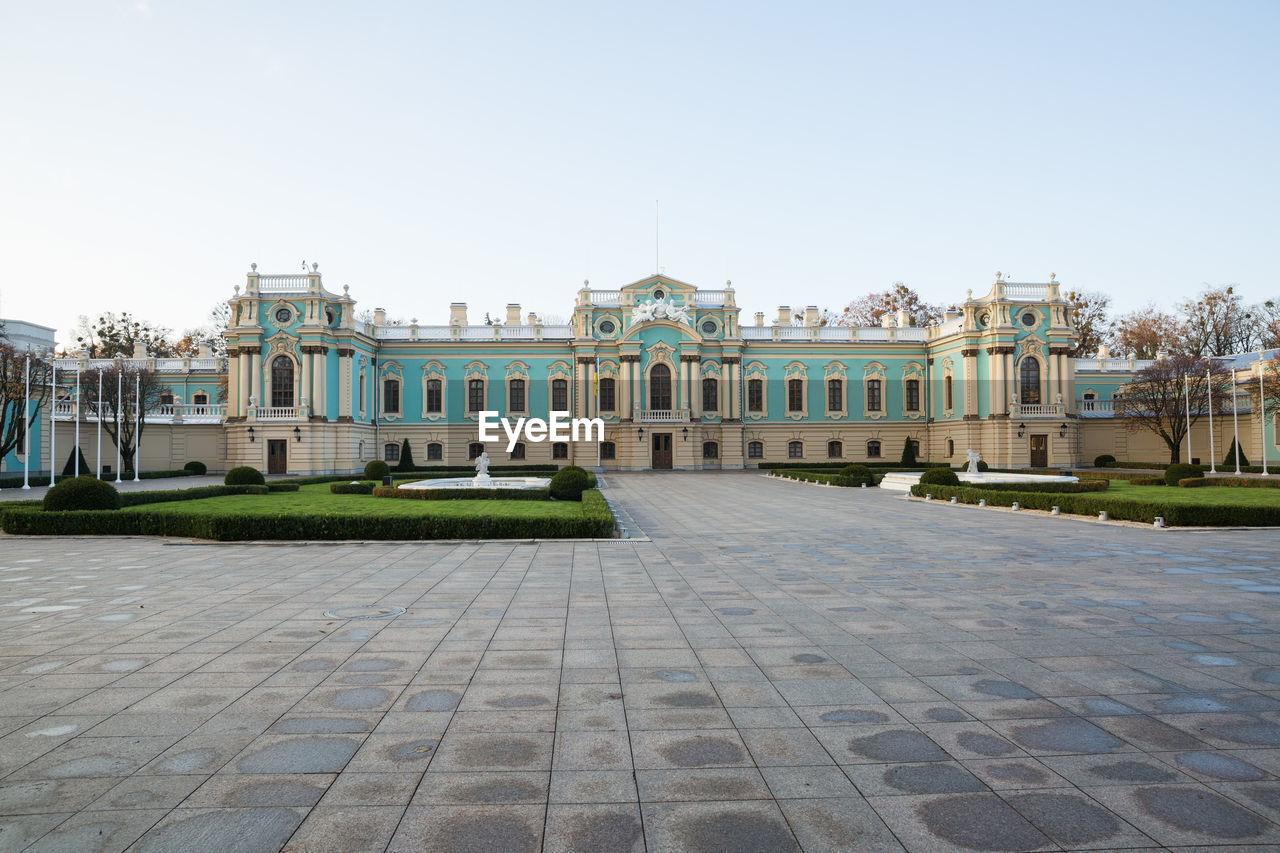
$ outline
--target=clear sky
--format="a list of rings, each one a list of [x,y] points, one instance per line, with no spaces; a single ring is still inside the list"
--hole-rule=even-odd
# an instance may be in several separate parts
[[[197,325],[257,261],[261,272],[299,272],[302,260],[318,261],[330,290],[348,283],[361,308],[386,307],[391,315],[444,323],[449,301],[468,301],[473,321],[514,301],[546,315],[567,315],[580,282],[611,289],[654,272],[654,199],[661,199],[661,265],[669,275],[710,288],[732,278],[745,314],[783,304],[832,307],[901,279],[938,303],[985,291],[997,269],[1020,281],[1044,281],[1051,271],[1068,287],[1107,291],[1121,310],[1191,295],[1205,283],[1236,283],[1249,301],[1280,296],[1277,268],[1280,131],[1280,2],[609,3],[344,3],[3,0],[0,4],[0,314],[69,329],[78,314],[121,309],[177,329]]]

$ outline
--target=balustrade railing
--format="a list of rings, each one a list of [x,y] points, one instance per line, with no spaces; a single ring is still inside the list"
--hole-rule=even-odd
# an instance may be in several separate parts
[[[633,420],[642,423],[682,423],[690,421],[690,411],[686,409],[659,410],[653,409],[634,409]]]
[[[1083,414],[1114,414],[1114,401],[1110,399],[1105,399],[1101,400],[1095,399],[1079,399],[1077,402],[1077,411]]]
[[[273,420],[279,421],[284,420],[295,420],[305,418],[306,414],[306,409],[299,407],[259,407],[254,411],[256,419],[260,421]]]
[[[283,293],[306,292],[308,288],[308,276],[301,274],[292,275],[258,275],[258,293]]]
[[[728,291],[722,290],[700,290],[695,291],[694,300],[695,305],[702,306],[722,306],[726,304]]]

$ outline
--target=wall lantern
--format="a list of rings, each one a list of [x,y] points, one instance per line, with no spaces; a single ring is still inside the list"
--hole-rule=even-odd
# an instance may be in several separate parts
[[[683,428],[683,440],[687,441],[689,431],[687,427]]]
[[[247,430],[247,432],[250,443],[253,443],[255,440],[255,433],[254,429],[251,425]]]
[[[300,442],[302,438],[301,431],[299,427],[295,426],[293,431],[296,441]]]
[[[1026,427],[1025,423],[1019,423],[1017,437],[1020,438],[1024,437],[1025,433]]]
[[[638,435],[641,440],[643,439],[644,433],[644,429],[642,426],[638,431]]]
[[[1060,437],[1065,438],[1067,433],[1068,427],[1065,422],[1061,424],[1060,423],[1059,432]]]

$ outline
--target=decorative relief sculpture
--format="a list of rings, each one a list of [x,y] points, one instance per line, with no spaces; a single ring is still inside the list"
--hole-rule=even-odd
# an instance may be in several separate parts
[[[660,319],[665,319],[675,322],[692,326],[692,320],[689,316],[687,306],[678,306],[668,302],[663,297],[648,303],[641,303],[634,306],[632,312],[632,320],[634,324]]]

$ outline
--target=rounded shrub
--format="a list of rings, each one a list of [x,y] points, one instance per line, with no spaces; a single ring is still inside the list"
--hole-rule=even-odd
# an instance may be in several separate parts
[[[549,486],[551,496],[558,500],[567,501],[580,501],[582,494],[589,486],[587,472],[580,468],[575,469],[576,466],[571,466],[557,472],[551,479]]]
[[[1103,454],[1096,457],[1094,461],[1094,467],[1099,468],[1104,468],[1109,467],[1115,463],[1116,459],[1113,455],[1107,454]]]
[[[1201,466],[1183,463],[1170,465],[1164,472],[1164,479],[1167,486],[1178,486],[1178,480],[1203,477],[1205,473],[1205,468]]]
[[[183,470],[188,471],[197,476],[204,476],[207,472],[207,467],[203,462],[193,460],[188,462],[183,466]]]
[[[225,485],[265,485],[265,479],[262,473],[257,469],[250,466],[241,466],[233,468],[227,472],[224,478]]]
[[[380,483],[384,477],[390,474],[390,466],[384,461],[375,459],[366,464],[364,471],[364,478],[368,480],[375,480]]]
[[[47,511],[82,510],[111,510],[118,509],[120,505],[120,497],[116,489],[108,483],[89,476],[82,476],[65,480],[50,488],[43,500],[43,509]]]
[[[949,468],[935,467],[927,470],[922,473],[919,480],[920,485],[929,485],[960,486],[960,481],[955,471]]]
[[[856,481],[853,485],[860,485],[864,484],[870,486],[875,485],[875,476],[871,469],[864,465],[858,464],[851,464],[846,466],[838,471],[840,476],[849,478]]]
[[[984,460],[980,459],[977,463],[977,470],[980,472],[987,472],[989,469],[989,464]]]

